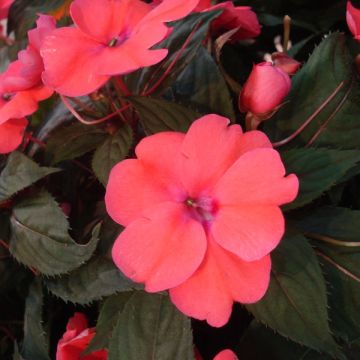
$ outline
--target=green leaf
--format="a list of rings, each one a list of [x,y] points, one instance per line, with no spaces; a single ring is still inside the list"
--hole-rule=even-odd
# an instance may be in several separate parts
[[[256,319],[286,337],[320,352],[326,352],[335,356],[339,356],[338,348],[331,335],[328,320],[326,291],[325,282],[316,255],[304,236],[298,235],[288,235],[282,241],[279,246],[272,254],[272,274],[269,288],[264,298],[255,304],[247,305],[248,310],[252,312]]]
[[[147,90],[152,87],[175,59],[178,56],[175,65],[162,83],[157,88],[155,93],[158,94],[165,90],[178,76],[186,67],[197,53],[207,33],[210,22],[222,12],[217,10],[209,12],[194,13],[181,20],[174,22],[170,25],[173,29],[170,35],[163,41],[153,48],[163,48],[168,49],[168,56],[160,63],[150,67],[146,67],[129,75],[126,80],[133,93],[139,94],[143,91],[146,84],[149,83],[150,87]],[[195,29],[184,50],[181,49],[186,40]]]
[[[340,181],[344,174],[355,165],[360,159],[360,151],[352,150],[337,150],[308,148],[306,149],[295,149],[283,152],[282,156],[286,169],[288,173],[295,173],[298,177],[300,181],[300,187],[299,194],[295,201],[284,207],[286,209],[293,209],[304,205],[321,196],[324,192],[332,187],[336,182]]]
[[[92,163],[92,167],[96,175],[103,185],[106,186],[108,180],[109,174],[113,166],[126,157],[131,147],[133,140],[133,133],[131,128],[128,124],[124,124],[117,132],[108,137],[102,145],[96,149],[93,159]]]
[[[360,282],[353,279],[341,271],[331,263],[326,261],[326,259],[320,258],[320,259],[324,264],[324,272],[329,283],[329,301],[331,324],[336,334],[340,335],[346,342],[354,342],[360,340]],[[357,268],[360,260],[360,254],[358,250],[358,254]]]
[[[264,360],[314,360],[332,360],[333,358],[325,354],[321,354],[291,341],[275,333],[269,328],[267,328],[255,320],[254,319],[242,337],[239,346],[238,355],[239,359]]]
[[[24,327],[24,340],[22,346],[22,355],[27,359],[46,360],[50,360],[48,353],[49,349],[42,324],[42,318],[43,296],[41,280],[37,277],[31,285],[25,304]]]
[[[360,133],[360,123],[357,118],[360,111],[360,104],[358,100],[360,95],[360,85],[353,64],[353,60],[347,47],[345,34],[335,33],[327,36],[315,50],[304,67],[292,78],[292,89],[284,106],[268,121],[264,124],[264,128],[274,143],[287,137],[298,129],[310,115],[314,113],[334,91],[342,81],[346,83],[331,102],[304,131],[291,142],[292,146],[302,146],[307,143],[317,131],[321,125],[325,123],[339,105],[339,110],[329,122],[315,142],[315,146],[328,146],[349,149],[358,149]],[[344,104],[340,105],[343,100]]]
[[[174,97],[175,101],[189,102],[201,108],[203,113],[214,113],[225,116],[235,122],[235,118],[234,108],[228,87],[217,65],[211,56],[205,48],[200,47],[194,59],[181,74],[168,93]]]
[[[97,126],[87,126],[77,122],[70,125],[61,127],[50,134],[46,149],[47,156],[51,159],[51,164],[56,164],[62,161],[74,159],[83,155],[93,150],[106,140],[107,134],[105,130]]]
[[[101,308],[96,327],[96,332],[94,337],[84,352],[84,355],[102,349],[108,348],[111,337],[118,321],[121,313],[125,305],[133,295],[133,292],[126,292],[111,296],[105,300]]]
[[[69,301],[73,303],[83,304],[87,304],[93,301],[99,300],[114,293],[128,291],[139,287],[124,276],[115,266],[112,261],[105,258],[96,258],[91,260],[77,269],[66,275],[58,278],[51,278],[45,281],[47,288],[55,295],[65,301]]]
[[[66,273],[78,267],[90,258],[96,248],[98,240],[99,226],[94,228],[91,240],[85,245],[79,244],[73,241],[68,233],[68,223],[64,214],[49,193],[44,191],[33,197],[22,201],[14,206],[11,218],[11,231],[10,250],[12,255],[20,262],[24,264],[35,268],[45,275],[54,275]]]
[[[55,168],[41,167],[22,153],[15,151],[10,154],[8,158],[7,163],[0,175],[0,202],[8,199],[19,191],[22,190],[36,182],[42,178],[60,170]]]
[[[194,353],[190,320],[175,308],[168,297],[160,294],[148,294],[140,291],[134,293],[124,307],[119,318],[109,345],[109,360],[117,360],[122,357],[127,360],[150,359],[165,360],[169,359],[176,360],[189,360],[194,359]]]
[[[193,121],[200,117],[201,115],[188,107],[183,106],[173,102],[162,99],[158,99],[147,97],[133,96],[129,98],[139,113],[140,119],[147,133],[151,134],[159,132],[172,130],[186,132]]]

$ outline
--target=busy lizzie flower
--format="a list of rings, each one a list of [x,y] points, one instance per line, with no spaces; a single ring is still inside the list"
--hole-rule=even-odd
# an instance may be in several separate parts
[[[42,60],[39,53],[40,46],[43,40],[55,27],[55,23],[52,17],[44,15],[40,15],[36,28],[28,32],[29,44],[26,49],[19,52],[17,60],[9,64],[7,70],[0,75],[0,95],[1,99],[0,106],[0,124],[2,124],[10,119],[18,119],[31,114],[37,110],[39,101],[43,100],[51,96],[53,92],[50,88],[44,86],[41,79],[41,75],[44,69]]]
[[[281,69],[275,66],[270,62],[263,62],[253,66],[251,73],[244,86],[241,92],[239,100],[240,110],[243,112],[250,112],[257,115],[262,115],[270,112],[280,105],[285,97],[289,93],[291,86],[291,81],[287,73],[286,73]]]
[[[233,351],[229,349],[225,349],[217,354],[213,359],[214,360],[238,360],[237,356],[235,355]],[[195,354],[195,360],[203,360],[203,359],[199,352],[196,349]]]
[[[280,69],[286,73],[290,75],[294,75],[299,69],[301,67],[301,63],[294,59],[288,55],[282,52],[276,52],[271,55],[274,66]]]
[[[350,30],[354,36],[355,39],[360,42],[360,9],[356,8],[352,5],[351,1],[348,1],[347,4],[346,18],[348,26]]]
[[[21,143],[24,136],[24,132],[27,125],[28,125],[28,121],[24,118],[17,119],[10,119],[4,123],[0,125],[0,154],[5,154],[14,151]]]
[[[239,125],[228,126],[230,120],[216,115],[207,115],[194,122],[186,134],[175,132],[163,132],[144,138],[136,147],[137,159],[127,159],[117,164],[111,171],[105,197],[107,211],[114,220],[125,227],[113,245],[112,254],[115,264],[131,279],[145,284],[146,291],[155,292],[168,289],[173,303],[184,313],[197,319],[206,320],[213,326],[222,326],[227,322],[231,312],[233,302],[250,303],[258,301],[265,293],[268,287],[271,264],[269,253],[277,246],[284,232],[284,219],[279,206],[294,200],[298,190],[298,178],[294,175],[285,176],[285,170],[279,155],[263,132],[255,131],[243,133]]]
[[[88,355],[83,356],[82,353],[95,335],[95,328],[89,328],[87,318],[81,313],[75,313],[73,317],[69,319],[65,332],[62,338],[58,341],[56,356],[56,360],[107,360],[107,350],[100,350],[92,353]]]
[[[102,86],[113,75],[127,74],[140,68],[156,64],[165,58],[168,53],[167,49],[149,49],[166,37],[170,30],[164,23],[182,18],[192,11],[197,4],[199,0],[166,0],[156,6],[137,0],[73,0],[69,11],[76,26],[59,28],[47,37],[41,51],[45,63],[44,82],[61,94],[69,96],[78,96],[88,94]]]
[[[0,20],[2,19],[6,19],[8,16],[9,11],[10,7],[15,0],[1,0],[0,3]]]

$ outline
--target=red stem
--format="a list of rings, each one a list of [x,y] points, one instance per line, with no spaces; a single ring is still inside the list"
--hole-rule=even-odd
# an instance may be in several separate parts
[[[201,22],[199,22],[194,28],[188,36],[181,47],[173,60],[168,67],[164,72],[160,78],[155,82],[150,89],[146,91],[148,84],[146,84],[143,91],[141,95],[143,96],[147,96],[152,94],[161,84],[165,79],[174,67],[182,54],[193,37],[196,31],[197,31],[201,24]]]
[[[288,143],[291,141],[303,131],[312,121],[332,100],[337,94],[344,85],[344,81],[342,81],[337,87],[334,91],[326,100],[309,118],[292,134],[288,137],[278,142],[276,142],[272,144],[274,148],[279,147]]]

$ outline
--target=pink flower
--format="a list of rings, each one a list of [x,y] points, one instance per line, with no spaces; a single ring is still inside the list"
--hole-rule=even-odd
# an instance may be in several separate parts
[[[20,118],[18,119],[11,119],[4,123],[0,125],[0,154],[5,154],[14,151],[21,143],[24,135],[25,129],[28,125],[28,121],[24,118]]]
[[[239,6],[235,7],[232,1],[227,1],[211,7],[207,10],[223,9],[223,12],[215,19],[211,22],[211,32],[214,37],[217,37],[228,31],[239,28],[237,32],[231,36],[231,41],[236,41],[253,38],[257,37],[261,32],[261,28],[256,13],[248,6]]]
[[[238,360],[237,356],[235,355],[233,351],[229,349],[225,349],[216,355],[213,360]]]
[[[348,1],[347,4],[346,18],[348,26],[350,30],[354,36],[355,39],[360,42],[360,9],[356,8],[352,5],[351,1]]]
[[[216,355],[213,359],[214,360],[238,360],[237,356],[235,355],[233,351],[229,349],[225,349]],[[197,350],[195,352],[195,359],[198,360],[203,360],[201,356]]]
[[[298,178],[294,175],[285,176],[285,171],[279,155],[272,147],[266,135],[258,131],[243,133],[239,125],[228,126],[230,120],[216,115],[207,115],[194,122],[186,134],[175,132],[163,132],[145,138],[136,147],[137,159],[128,159],[117,164],[111,172],[105,198],[108,213],[117,222],[126,227],[116,240],[112,252],[114,262],[131,279],[145,284],[146,292],[156,292],[168,289],[173,303],[184,313],[197,319],[206,320],[213,326],[222,326],[228,321],[234,301],[249,303],[258,301],[267,290],[271,265],[269,253],[277,246],[284,232],[284,219],[279,206],[294,200],[298,190]]]
[[[56,360],[107,360],[107,350],[101,350],[94,352],[89,355],[83,356],[81,354],[85,349],[93,338],[95,334],[95,328],[88,328],[88,323],[86,317],[81,313],[75,313],[73,317],[69,319],[66,329],[66,331],[63,336],[58,343],[56,355]]]
[[[31,114],[37,110],[38,106],[38,102],[47,98],[52,95],[53,91],[42,84],[41,75],[44,69],[42,60],[39,53],[40,46],[45,36],[55,28],[55,23],[52,17],[44,15],[40,15],[37,24],[37,28],[28,32],[29,44],[27,48],[19,52],[17,61],[12,62],[4,73],[0,74],[0,95],[2,99],[0,103],[0,124],[2,124],[10,119],[18,119]]]
[[[243,112],[250,112],[257,115],[265,114],[272,111],[281,104],[283,100],[289,92],[291,87],[291,81],[287,73],[276,67],[269,62],[262,62],[262,63],[254,65],[252,71],[241,92],[239,100],[240,110]]]
[[[9,9],[12,4],[15,0],[1,0],[0,3],[0,20],[2,19],[6,19],[8,16]]]
[[[288,55],[282,52],[276,52],[272,54],[272,59],[274,66],[280,69],[286,73],[290,75],[294,75],[299,69],[301,67],[301,63],[297,61]]]
[[[44,82],[58,92],[68,96],[78,96],[87,94],[101,87],[111,76],[129,73],[140,68],[156,64],[165,58],[168,52],[166,49],[149,50],[155,45],[165,38],[169,33],[170,29],[163,23],[182,18],[192,11],[197,4],[199,0],[165,0],[156,7],[139,0],[74,0],[70,8],[71,17],[75,23],[75,27],[65,27],[55,30],[46,40],[41,51],[45,63]]]

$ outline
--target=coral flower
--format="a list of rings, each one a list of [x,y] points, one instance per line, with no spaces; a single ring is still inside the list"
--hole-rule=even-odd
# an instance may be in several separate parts
[[[243,133],[239,125],[228,126],[230,120],[216,115],[207,115],[194,122],[186,134],[175,132],[163,132],[145,138],[136,147],[137,159],[128,159],[117,164],[111,172],[105,198],[108,213],[115,221],[126,227],[115,242],[112,251],[113,261],[129,278],[145,284],[145,288],[149,293],[169,289],[172,301],[183,313],[201,320],[206,319],[212,326],[222,326],[227,322],[231,312],[233,301],[248,303],[256,302],[264,295],[268,287],[271,264],[269,253],[277,246],[284,232],[284,219],[279,206],[294,200],[298,190],[298,178],[294,175],[285,176],[285,170],[278,152],[273,149],[266,135],[258,131]]]
[[[164,49],[149,50],[155,45],[165,38],[169,33],[170,29],[163,23],[182,18],[193,10],[199,0],[166,0],[155,7],[140,0],[76,0],[71,4],[70,11],[75,27],[65,27],[55,30],[46,40],[41,51],[45,63],[44,82],[58,92],[68,96],[78,96],[87,94],[97,89],[105,83],[111,76],[129,73],[140,68],[156,64],[165,58],[168,51]]]
[[[6,19],[8,16],[9,9],[12,4],[15,0],[1,0],[0,3],[0,20],[2,19]]]
[[[211,7],[207,10],[223,9],[223,12],[215,19],[211,22],[211,32],[213,36],[217,37],[228,31],[238,28],[238,31],[232,35],[231,40],[236,41],[257,37],[261,32],[261,28],[256,13],[248,6],[234,6],[233,1],[227,1]]]
[[[348,1],[347,4],[346,18],[348,26],[350,30],[354,36],[355,39],[360,42],[360,9],[356,8],[352,5],[351,1]]]
[[[237,356],[235,355],[233,351],[229,349],[225,349],[216,355],[213,359],[214,360],[238,360]],[[203,359],[197,350],[195,352],[195,360],[203,360]]]
[[[287,73],[275,66],[270,62],[264,62],[255,65],[241,92],[239,100],[240,110],[243,112],[250,112],[257,115],[265,114],[274,110],[278,106],[279,106],[285,97],[289,92],[291,88],[291,81]]]
[[[107,360],[107,350],[101,350],[97,351],[85,356],[80,355],[85,349],[93,338],[95,334],[95,328],[88,328],[88,323],[86,317],[81,313],[75,313],[73,317],[69,319],[66,329],[66,331],[63,336],[58,342],[56,356],[56,360]]]
[[[0,125],[0,154],[5,154],[10,152],[16,149],[21,143],[24,136],[25,128],[27,127],[28,123],[27,119],[23,118],[17,119],[11,119]]]
[[[41,75],[44,69],[42,60],[39,52],[42,41],[55,27],[55,22],[52,17],[44,15],[40,15],[37,24],[37,28],[28,32],[29,44],[27,48],[19,52],[17,61],[12,62],[4,73],[0,74],[0,94],[1,98],[0,109],[0,125],[10,119],[14,118],[18,119],[31,114],[37,110],[38,106],[38,102],[47,98],[52,95],[53,91],[42,84]]]

